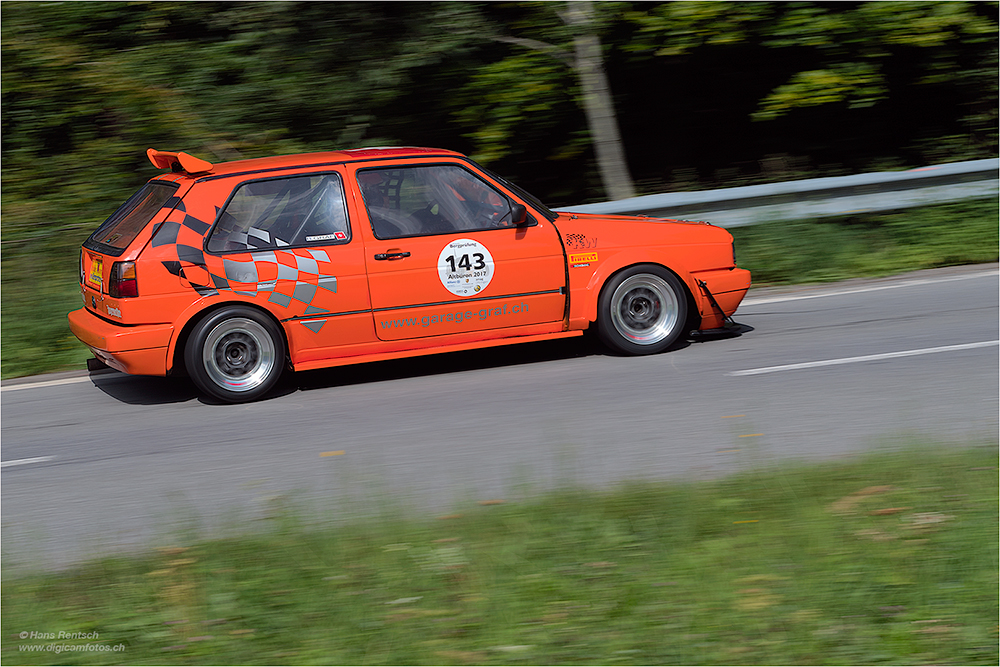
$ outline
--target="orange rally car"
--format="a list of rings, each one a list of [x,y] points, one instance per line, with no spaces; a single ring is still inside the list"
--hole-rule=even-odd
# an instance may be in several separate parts
[[[227,402],[249,401],[268,392],[285,368],[300,370],[579,335],[595,321],[602,341],[621,354],[659,353],[690,331],[722,328],[751,285],[749,272],[736,267],[731,234],[708,223],[553,212],[525,191],[456,152],[426,148],[388,148],[316,153],[213,164],[182,152],[146,151],[154,167],[170,171],[151,179],[82,244],[80,279],[84,307],[68,315],[72,331],[104,364],[130,374],[161,375],[186,371],[201,390]]]

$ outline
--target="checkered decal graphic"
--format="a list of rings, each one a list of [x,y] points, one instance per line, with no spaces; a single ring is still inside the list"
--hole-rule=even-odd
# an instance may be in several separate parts
[[[151,243],[152,247],[170,246],[175,250],[177,261],[163,261],[164,267],[171,273],[189,281],[194,289],[203,296],[217,295],[219,286],[218,276],[212,275],[207,266],[202,248],[205,234],[210,227],[209,224],[187,213],[183,202],[176,202],[176,206],[167,218],[154,232]],[[171,205],[169,200],[164,207]]]
[[[593,248],[597,248],[597,239],[581,234],[567,234],[565,237],[565,243],[569,248],[579,250]]]
[[[219,289],[230,289],[239,294],[252,297],[266,296],[267,300],[284,308],[294,307],[293,302],[304,305],[304,315],[328,312],[324,309],[311,305],[321,289],[335,294],[337,283],[333,273],[333,266],[325,250],[313,249],[295,249],[291,250],[270,250],[226,256],[222,258],[226,287]]]
[[[314,299],[325,292],[336,293],[337,285],[333,264],[325,250],[308,248],[264,250],[220,256],[207,255],[201,250],[209,224],[187,213],[181,201],[155,231],[151,243],[153,247],[164,247],[167,253],[176,256],[176,260],[166,260],[161,263],[170,273],[186,280],[203,296],[212,296],[226,290],[243,296],[264,298],[269,302],[290,310],[290,316],[324,313],[330,309],[313,306]]]
[[[229,237],[230,241],[249,247],[262,248],[267,248],[272,246],[270,233],[265,230],[249,227],[246,232],[232,232]],[[273,245],[280,246],[289,244],[284,241],[275,237]]]

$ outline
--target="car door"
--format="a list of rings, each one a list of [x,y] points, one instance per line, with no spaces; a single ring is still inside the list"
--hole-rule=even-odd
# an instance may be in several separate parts
[[[217,210],[213,205],[227,190],[232,189],[205,243],[205,252],[191,258],[194,248],[178,251],[181,280],[206,293],[222,289],[251,300],[272,313],[285,327],[291,356],[296,363],[326,358],[334,348],[353,344],[375,342],[371,332],[370,310],[362,240],[354,234],[344,194],[344,175],[333,167],[323,171],[272,175],[232,182],[236,179],[220,179],[207,184],[219,187],[219,197],[202,197],[203,206]]]
[[[394,341],[474,332],[486,337],[560,331],[565,314],[565,267],[562,246],[555,227],[539,215],[530,215],[523,225],[513,225],[516,199],[465,164],[454,162],[421,163],[403,166],[395,164],[356,169],[356,181],[370,227],[366,231],[366,265],[376,333],[381,340]]]

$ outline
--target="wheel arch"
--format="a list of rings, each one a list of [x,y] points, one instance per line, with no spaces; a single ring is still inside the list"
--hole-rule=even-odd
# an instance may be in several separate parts
[[[207,304],[203,303],[184,312],[178,320],[183,322],[176,336],[174,336],[168,349],[167,358],[170,365],[167,370],[168,374],[177,375],[186,375],[187,371],[184,360],[184,352],[191,333],[201,320],[217,311],[230,306],[238,306],[251,308],[274,322],[281,334],[285,347],[285,365],[289,363],[290,350],[287,332],[280,319],[272,312],[253,301],[236,299],[227,299],[212,302]]]
[[[597,320],[600,297],[606,285],[622,272],[642,264],[651,264],[659,266],[673,274],[684,286],[688,309],[688,320],[686,324],[691,330],[699,328],[701,318],[701,305],[697,296],[698,292],[694,279],[682,260],[665,252],[645,252],[626,251],[617,254],[603,261],[597,271],[591,276],[586,289],[587,297],[583,314],[587,321],[593,323]]]

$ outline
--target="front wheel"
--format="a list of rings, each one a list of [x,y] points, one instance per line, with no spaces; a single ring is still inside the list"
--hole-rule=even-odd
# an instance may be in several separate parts
[[[632,355],[642,355],[660,352],[675,342],[683,332],[687,318],[687,304],[686,293],[680,281],[673,273],[658,265],[646,264],[625,269],[612,278],[601,291],[598,307],[598,333],[603,342],[616,351]]]
[[[280,329],[273,321],[252,308],[233,306],[213,312],[198,323],[189,338],[185,351],[186,368],[193,381],[202,391],[224,401],[234,403],[250,401],[263,395],[274,386],[283,371],[285,356],[285,344]]]

